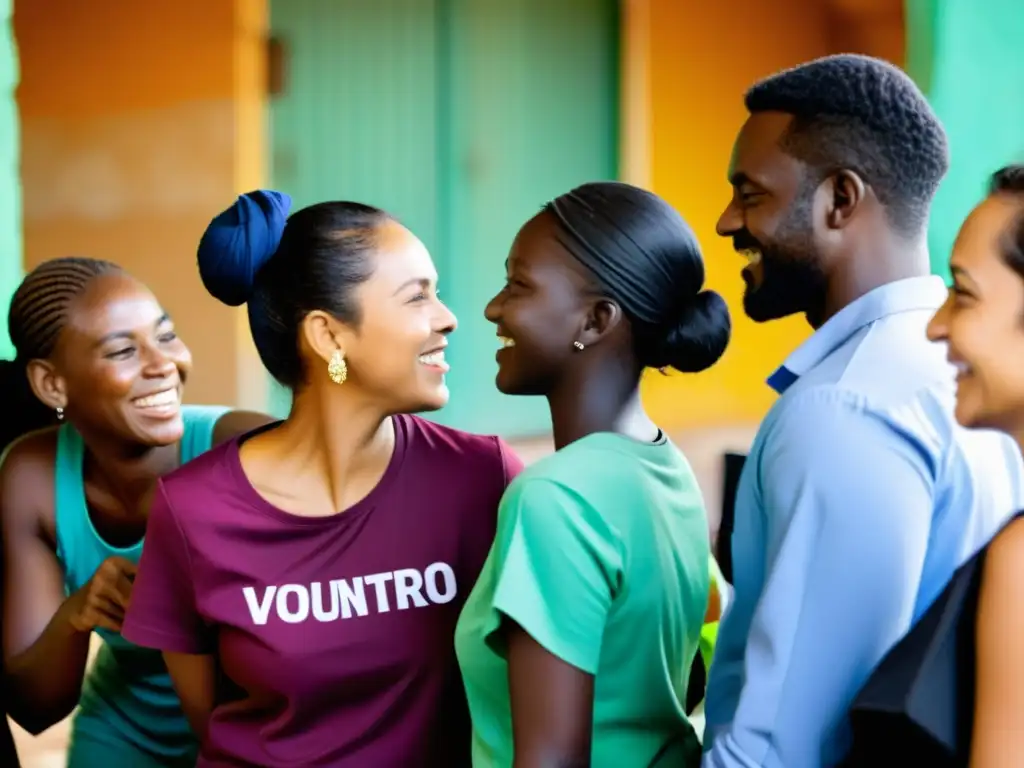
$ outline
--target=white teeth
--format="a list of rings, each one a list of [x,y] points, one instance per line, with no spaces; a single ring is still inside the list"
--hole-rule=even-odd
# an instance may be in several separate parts
[[[513,339],[506,337],[498,336],[499,342],[502,348],[506,348],[515,346],[515,343]]]
[[[445,360],[443,350],[439,350],[431,353],[419,356],[419,360],[422,364],[427,365],[439,366],[444,364]]]
[[[142,408],[160,407],[177,404],[179,399],[177,389],[169,389],[146,397],[138,398],[133,401],[136,406]]]
[[[760,263],[762,256],[760,249],[743,249],[739,251],[740,255],[747,259],[750,264],[753,265]]]

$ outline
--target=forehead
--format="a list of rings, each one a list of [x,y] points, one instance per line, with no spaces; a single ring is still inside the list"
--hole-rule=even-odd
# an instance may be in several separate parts
[[[1008,195],[997,194],[987,198],[970,213],[960,230],[954,243],[951,266],[968,270],[974,277],[988,269],[1010,269],[1003,264],[1001,256],[1002,239],[1009,235],[1011,227],[1015,226],[1024,212],[1024,207],[1020,200]]]
[[[781,142],[792,120],[792,116],[779,112],[762,112],[752,114],[743,125],[735,142],[729,168],[730,182],[736,185],[748,180],[766,188],[783,187],[798,179],[802,169],[801,163],[782,149]]]
[[[510,269],[527,272],[558,271],[584,276],[584,269],[560,241],[562,234],[553,215],[545,211],[535,216],[524,225],[515,238],[510,251],[508,264]]]
[[[113,273],[93,278],[84,290],[70,305],[67,328],[70,332],[91,336],[101,336],[114,332],[128,332],[144,327],[149,328],[164,315],[164,311],[153,295],[143,284],[125,273]]]
[[[397,222],[389,220],[381,225],[375,234],[375,248],[376,264],[373,274],[368,282],[374,282],[383,287],[391,286],[395,287],[410,280],[423,279],[436,281],[437,277],[435,266],[428,251],[421,241],[402,225]]]

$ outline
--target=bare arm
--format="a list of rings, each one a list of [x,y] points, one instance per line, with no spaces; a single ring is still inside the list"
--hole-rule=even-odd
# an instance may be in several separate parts
[[[170,652],[165,652],[163,656],[175,689],[181,701],[183,711],[193,731],[201,743],[205,740],[209,718],[215,703],[216,679],[216,661],[213,655],[198,655]]]
[[[1024,754],[1024,729],[1020,726],[1024,719],[1024,653],[1019,642],[1024,633],[1024,518],[1014,522],[993,540],[986,558],[979,600],[977,627],[977,667],[975,716],[970,765],[974,768],[1010,768],[1019,764],[1020,755]]]
[[[514,622],[507,620],[502,624],[507,644],[508,666],[514,745],[514,768],[587,768],[590,764],[594,685],[594,677],[551,654]]]
[[[3,647],[9,697],[9,715],[30,733],[37,734],[67,716],[78,703],[88,655],[90,633],[76,630],[70,620],[71,608],[65,598],[62,574],[55,552],[45,539],[41,523],[40,484],[47,481],[52,489],[52,472],[44,471],[44,461],[29,442],[12,450],[0,471],[0,517],[2,521],[4,561],[3,600]]]

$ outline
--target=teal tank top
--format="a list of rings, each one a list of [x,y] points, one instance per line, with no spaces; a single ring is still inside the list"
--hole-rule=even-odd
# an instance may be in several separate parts
[[[73,732],[108,743],[124,738],[144,751],[174,759],[195,751],[195,740],[182,712],[160,652],[135,646],[114,632],[96,629],[104,643],[85,679]],[[84,585],[106,558],[117,555],[138,564],[144,541],[125,548],[113,547],[100,537],[91,520],[86,505],[83,475],[84,444],[80,435],[69,423],[59,428],[55,472],[57,555],[63,569],[65,589],[68,595]],[[181,443],[181,463],[185,463],[210,449],[216,422],[230,409],[217,406],[182,406],[184,433]]]

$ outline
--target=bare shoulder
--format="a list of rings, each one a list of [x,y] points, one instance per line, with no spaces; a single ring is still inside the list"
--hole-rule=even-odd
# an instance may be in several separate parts
[[[54,499],[54,483],[57,446],[57,427],[51,427],[29,433],[17,439],[7,448],[0,464],[0,510],[7,521],[29,522],[33,518],[52,535],[55,528]]]
[[[993,586],[1000,590],[1012,590],[1014,594],[1024,595],[1024,515],[1009,523],[992,541],[986,556],[983,574],[983,590]]]
[[[218,419],[214,427],[213,438],[213,444],[218,445],[240,435],[274,422],[279,420],[266,414],[251,411],[233,410],[226,413]]]

